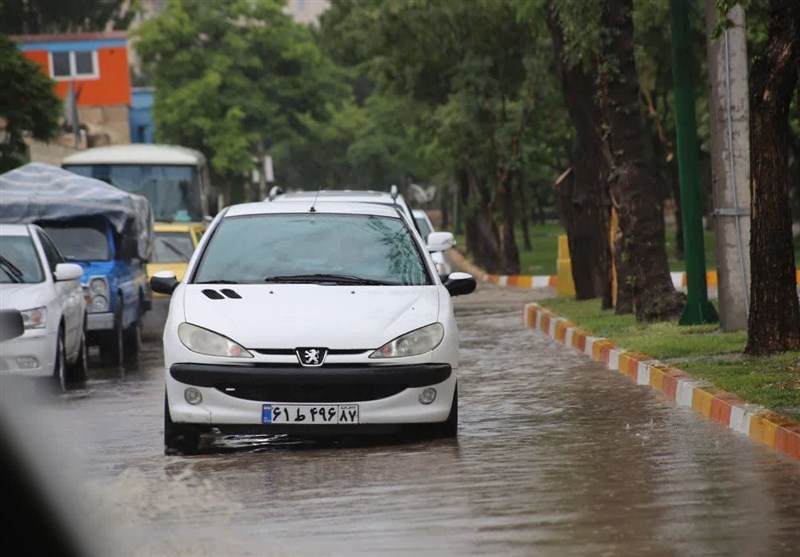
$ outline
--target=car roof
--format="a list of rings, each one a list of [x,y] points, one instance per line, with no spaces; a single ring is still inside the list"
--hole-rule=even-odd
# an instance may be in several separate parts
[[[181,146],[150,144],[133,144],[129,145],[106,146],[91,148],[66,157],[62,161],[62,165],[113,164],[153,164],[176,165],[196,165],[205,163],[205,157],[198,151]]]
[[[27,224],[7,223],[0,223],[0,235],[5,236],[30,236],[30,232]]]
[[[285,200],[280,203],[260,202],[233,205],[229,207],[225,217],[248,215],[269,214],[295,214],[309,213],[311,205],[308,199],[296,200]],[[351,203],[335,202],[327,202],[323,200],[318,200],[314,205],[315,213],[330,214],[348,214],[378,216],[396,218],[400,218],[397,210],[393,207],[377,204],[366,203],[355,201]]]

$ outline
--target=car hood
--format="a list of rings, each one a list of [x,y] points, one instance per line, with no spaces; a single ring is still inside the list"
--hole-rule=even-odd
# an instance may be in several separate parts
[[[187,322],[221,333],[249,349],[286,349],[305,346],[339,349],[374,349],[405,333],[437,321],[439,310],[439,295],[437,286],[382,287],[370,286],[336,286],[309,284],[212,286],[188,284],[183,289],[185,318]],[[210,299],[202,291],[210,289],[218,292],[227,288],[234,290],[242,299]]]
[[[6,283],[0,284],[0,306],[4,309],[16,309],[21,310],[32,309],[37,307],[46,306],[50,299],[49,293],[50,289],[48,283],[44,282],[40,283]]]

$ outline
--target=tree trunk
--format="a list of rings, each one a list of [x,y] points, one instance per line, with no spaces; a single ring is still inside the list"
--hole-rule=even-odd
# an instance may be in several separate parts
[[[609,165],[604,153],[605,147],[602,137],[603,120],[602,113],[595,101],[597,76],[594,72],[588,73],[579,65],[569,66],[565,59],[563,32],[552,1],[547,4],[545,11],[554,49],[555,62],[561,80],[563,93],[571,119],[576,131],[576,144],[573,157],[573,174],[564,179],[558,189],[558,201],[561,217],[567,233],[576,298],[580,300],[602,297],[604,309],[612,306],[610,270],[612,260],[609,239],[610,201],[608,185]]]
[[[465,162],[458,176],[464,227],[468,247],[474,258],[476,264],[491,273],[502,274],[501,247],[500,236],[498,228],[492,217],[492,211],[490,195],[486,187],[480,184],[479,180]]]
[[[608,77],[608,116],[611,129],[610,137],[619,197],[619,223],[622,234],[622,252],[618,256],[629,262],[630,268],[626,275],[618,277],[619,283],[627,282],[632,286],[634,307],[637,321],[655,321],[676,319],[680,316],[687,297],[676,291],[672,284],[664,241],[664,221],[655,181],[644,159],[642,144],[644,133],[639,106],[639,80],[633,56],[633,39],[632,0],[607,0],[603,12],[604,26],[611,32],[603,53],[607,60],[614,60],[616,65]]]
[[[515,208],[516,200],[514,194],[514,184],[516,180],[517,170],[510,170],[507,175],[504,183],[499,186],[503,200],[503,217],[504,215],[502,230],[502,274],[514,275],[520,273],[520,264],[518,247],[516,242],[515,233]]]
[[[607,95],[611,145],[619,196],[619,223],[622,234],[622,252],[616,256],[629,262],[630,268],[624,275],[617,276],[619,283],[627,282],[632,286],[634,309],[638,321],[678,319],[685,305],[685,296],[674,289],[670,275],[665,246],[663,214],[655,181],[646,164],[642,147],[644,133],[639,104],[638,75],[635,67],[632,14],[632,0],[606,0],[603,11],[603,22],[610,35],[603,54],[615,63],[607,79]]]
[[[531,241],[529,224],[530,218],[525,190],[526,185],[524,178],[524,174],[521,169],[516,175],[516,186],[519,193],[520,207],[520,225],[522,229],[523,237],[523,245],[525,251],[531,251],[533,247]]]
[[[772,0],[770,4],[769,38],[764,50],[752,63],[750,91],[751,200],[751,292],[748,325],[748,341],[744,353],[756,355],[800,349],[800,310],[797,297],[789,199],[788,147],[789,109],[798,77],[798,58],[800,54],[800,4],[795,0]]]

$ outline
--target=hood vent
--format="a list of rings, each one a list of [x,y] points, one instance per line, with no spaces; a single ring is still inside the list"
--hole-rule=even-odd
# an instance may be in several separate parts
[[[224,296],[218,292],[212,289],[203,289],[202,291],[204,295],[210,299],[215,300],[224,299]]]
[[[221,290],[222,294],[223,294],[229,298],[234,299],[241,299],[241,297],[238,293],[231,289],[227,288]]]

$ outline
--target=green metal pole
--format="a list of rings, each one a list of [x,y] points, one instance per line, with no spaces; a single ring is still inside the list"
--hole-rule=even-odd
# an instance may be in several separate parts
[[[688,301],[679,321],[680,325],[689,325],[718,322],[719,318],[715,308],[708,300],[707,291],[701,204],[701,188],[699,176],[698,145],[694,95],[692,77],[691,37],[689,23],[689,0],[670,0],[671,38],[679,171],[684,247],[687,277]]]

